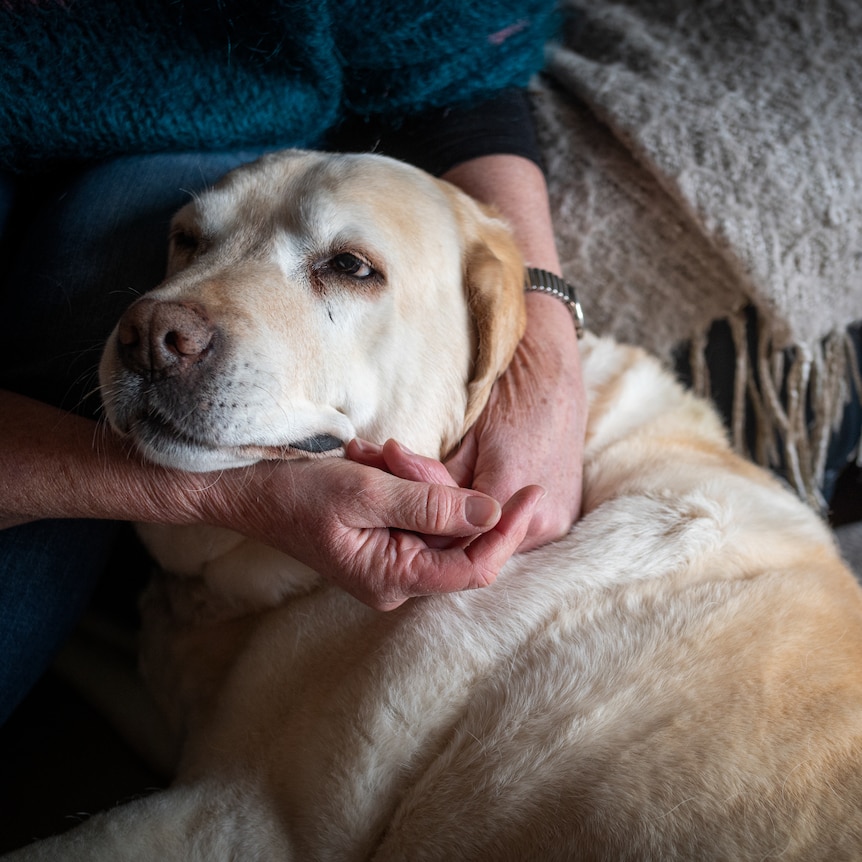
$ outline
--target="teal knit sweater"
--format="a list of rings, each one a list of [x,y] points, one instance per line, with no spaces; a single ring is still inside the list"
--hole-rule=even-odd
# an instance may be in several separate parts
[[[164,150],[212,150],[258,145],[316,146],[341,119],[358,116],[376,117],[396,126],[400,117],[428,108],[469,102],[505,88],[524,86],[543,61],[543,48],[554,27],[553,2],[542,0],[262,0],[7,0],[0,12],[0,169],[27,170],[67,161]]]

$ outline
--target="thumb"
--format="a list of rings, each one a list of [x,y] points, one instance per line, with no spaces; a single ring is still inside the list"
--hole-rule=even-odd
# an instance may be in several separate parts
[[[447,485],[437,484],[426,484],[394,479],[398,486],[392,489],[390,517],[383,519],[391,527],[429,536],[454,537],[474,536],[493,528],[500,520],[502,509],[498,501],[484,494]]]

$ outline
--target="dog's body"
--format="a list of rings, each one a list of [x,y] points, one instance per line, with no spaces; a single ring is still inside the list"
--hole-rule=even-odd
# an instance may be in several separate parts
[[[493,586],[472,592],[415,600],[386,615],[373,611],[276,552],[220,531],[147,528],[144,533],[164,568],[146,599],[145,669],[182,743],[175,788],[97,817],[68,835],[22,851],[21,859],[571,860],[862,859],[862,596],[818,518],[768,475],[730,453],[717,417],[639,350],[586,336],[581,351],[591,410],[585,456],[584,515],[565,540],[513,559]],[[183,372],[188,395],[144,396],[128,355],[137,338],[121,325],[101,369],[110,417],[155,459],[198,470],[249,462],[280,449],[292,456],[358,434],[377,440],[393,435],[417,451],[437,456],[451,447],[476,415],[520,334],[520,265],[493,219],[441,183],[380,158],[284,154],[242,171],[177,216],[183,238],[175,244],[171,279],[145,302],[176,303],[198,316],[189,329],[225,354],[217,379],[255,395],[230,408],[205,371]],[[319,263],[347,253],[385,277],[362,288]],[[214,423],[177,430],[178,418],[202,392]],[[399,203],[358,241],[346,224],[385,211],[379,189]],[[280,400],[275,411],[259,394],[261,369]],[[434,274],[409,275],[428,260],[428,241],[435,246]],[[293,214],[278,214],[264,190],[274,188]],[[375,364],[392,359],[394,338],[398,379]],[[238,212],[253,231],[238,239]],[[466,314],[462,272],[476,324]],[[275,224],[290,240],[272,240]],[[200,343],[184,354],[201,357]]]

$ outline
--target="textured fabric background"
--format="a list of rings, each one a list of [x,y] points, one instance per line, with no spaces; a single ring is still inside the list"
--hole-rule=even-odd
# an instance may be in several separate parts
[[[741,446],[742,402],[746,394],[756,400],[761,461],[786,461],[790,477],[801,493],[815,497],[831,422],[841,411],[855,367],[842,334],[846,326],[862,316],[862,5],[856,0],[571,0],[563,5],[574,14],[560,43],[549,48],[549,75],[535,87],[534,96],[565,274],[578,286],[591,328],[641,344],[668,360],[674,347],[687,340],[699,346],[713,320],[728,318],[738,344],[746,338],[743,308],[752,303],[760,312],[759,357],[751,365],[740,355],[735,438]],[[782,359],[783,348],[796,348],[790,367]],[[814,422],[805,413],[806,395],[814,405]],[[695,356],[701,389],[709,387]],[[774,447],[776,432],[785,440],[783,452]],[[785,398],[781,391],[785,375],[790,375]],[[756,365],[760,388],[753,386]]]

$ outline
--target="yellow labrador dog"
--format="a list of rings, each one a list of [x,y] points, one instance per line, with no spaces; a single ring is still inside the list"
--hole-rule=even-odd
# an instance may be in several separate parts
[[[145,602],[144,666],[156,696],[167,709],[182,752],[174,787],[96,817],[69,833],[18,852],[18,860],[338,860],[482,862],[513,860],[845,860],[862,858],[862,596],[820,520],[768,475],[732,454],[712,408],[684,391],[643,352],[587,335],[581,347],[591,409],[586,450],[584,516],[566,539],[513,559],[494,585],[478,591],[415,600],[386,615],[370,610],[297,563],[229,532],[146,527],[143,533],[162,569]],[[439,457],[458,443],[511,355],[523,327],[522,264],[502,223],[456,190],[410,167],[379,157],[286,152],[238,170],[176,215],[167,281],[130,308],[107,345],[101,372],[109,421],[152,460],[194,471],[331,451],[356,434],[379,442],[393,436],[417,452]],[[147,383],[143,364],[165,371]]]

